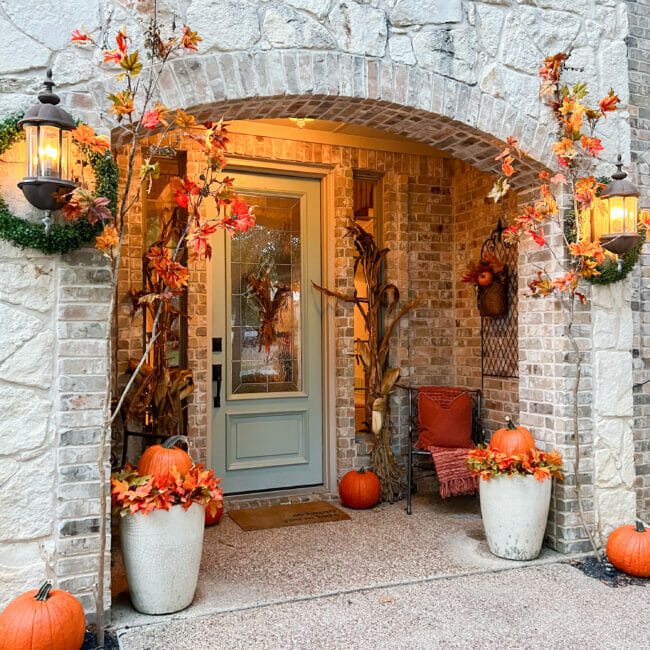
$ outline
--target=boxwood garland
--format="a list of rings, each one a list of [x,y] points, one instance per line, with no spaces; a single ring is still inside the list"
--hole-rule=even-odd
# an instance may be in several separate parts
[[[0,238],[11,242],[21,248],[32,248],[47,254],[66,254],[92,242],[102,230],[101,222],[91,225],[85,218],[64,225],[52,224],[49,235],[45,234],[44,224],[32,222],[12,214],[5,201],[0,194]],[[93,152],[89,157],[89,162],[95,176],[97,195],[106,197],[110,200],[109,208],[114,215],[117,202],[118,178],[118,168],[111,154],[108,150],[105,154]],[[15,114],[0,121],[0,155],[25,137],[24,131],[17,125],[23,114]]]
[[[642,225],[639,229],[639,240],[635,247],[624,255],[620,256],[621,266],[619,271],[619,264],[612,262],[605,264],[601,264],[596,267],[600,274],[599,275],[586,278],[590,283],[598,285],[606,285],[616,283],[626,278],[638,262],[642,249],[646,239],[647,228]],[[570,209],[565,216],[564,229],[566,239],[571,243],[575,242],[577,237],[575,211]],[[600,183],[607,184],[612,180],[605,176],[597,179]]]

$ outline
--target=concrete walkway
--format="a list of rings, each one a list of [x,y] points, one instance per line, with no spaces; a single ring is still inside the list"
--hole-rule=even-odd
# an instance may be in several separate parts
[[[429,582],[326,597],[148,626],[121,632],[119,636],[120,647],[126,650],[196,650],[269,648],[275,649],[386,648],[415,649],[448,648],[502,648],[633,649],[650,648],[650,588],[633,586],[614,589],[586,576],[566,563],[437,580]]]
[[[518,647],[607,647],[610,638],[617,647],[650,647],[650,637],[629,621],[644,625],[650,614],[650,592],[639,586],[613,589],[562,563],[567,558],[546,549],[536,563],[516,563],[494,557],[487,549],[476,499],[456,499],[446,502],[428,495],[415,498],[413,516],[405,515],[403,502],[367,511],[348,511],[353,519],[347,521],[250,532],[241,531],[228,517],[206,534],[199,586],[192,606],[174,615],[155,617],[135,613],[126,598],[113,604],[113,624],[124,650],[266,648],[349,648],[491,647],[507,645]],[[626,631],[617,615],[610,616],[612,633],[598,637],[607,624],[603,617],[604,606],[625,611]]]

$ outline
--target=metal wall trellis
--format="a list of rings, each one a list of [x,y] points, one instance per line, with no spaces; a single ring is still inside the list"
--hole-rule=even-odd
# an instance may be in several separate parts
[[[500,218],[497,226],[483,243],[481,249],[481,259],[487,252],[493,252],[505,265],[507,272],[507,285],[508,313],[501,317],[481,317],[481,326],[482,377],[487,376],[509,378],[519,377],[518,368],[518,252],[516,243],[504,241],[502,234],[505,229]]]

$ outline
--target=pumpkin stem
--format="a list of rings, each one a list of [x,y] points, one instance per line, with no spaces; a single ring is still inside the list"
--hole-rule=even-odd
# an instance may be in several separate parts
[[[513,422],[510,416],[506,416],[505,421],[506,419],[507,429],[510,430],[516,430],[517,427],[516,426]]]
[[[173,448],[176,443],[182,441],[187,444],[187,436],[176,435],[178,436],[171,436],[162,442],[161,446],[167,449]]]
[[[636,532],[643,533],[647,532],[642,522],[637,520],[635,528]]]
[[[358,471],[359,474],[364,474],[366,471],[365,467],[361,467]]]
[[[42,585],[34,597],[36,601],[46,601],[49,597],[52,586],[52,582],[48,580]]]

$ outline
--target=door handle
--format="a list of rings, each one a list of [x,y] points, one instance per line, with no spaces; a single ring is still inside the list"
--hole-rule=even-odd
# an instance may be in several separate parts
[[[221,396],[222,374],[222,364],[212,364],[212,382],[216,384],[216,390],[213,397],[213,408],[221,408]]]

